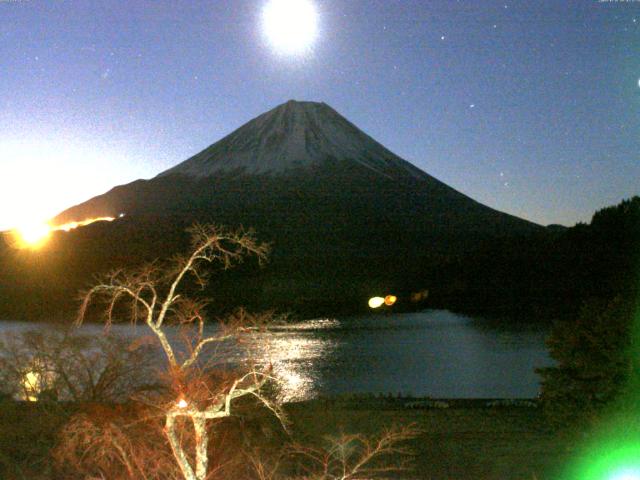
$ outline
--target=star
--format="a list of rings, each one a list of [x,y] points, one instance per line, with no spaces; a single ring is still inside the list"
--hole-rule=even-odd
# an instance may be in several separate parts
[[[440,38],[441,40],[445,40],[445,36],[443,34]]]

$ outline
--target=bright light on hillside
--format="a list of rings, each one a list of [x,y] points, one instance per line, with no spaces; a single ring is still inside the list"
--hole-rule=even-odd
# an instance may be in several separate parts
[[[81,203],[113,187],[149,175],[147,167],[129,152],[123,153],[114,150],[112,145],[92,136],[84,137],[77,129],[72,132],[58,128],[54,132],[38,130],[19,132],[17,127],[12,130],[10,125],[4,126],[0,143],[0,203],[3,207],[0,211],[0,232],[24,227],[25,223],[44,222],[73,205]],[[113,164],[113,169],[104,167]]]
[[[37,248],[43,244],[47,240],[51,233],[51,227],[45,222],[33,221],[35,222],[28,222],[18,227],[14,230],[18,246],[22,248]]]
[[[97,217],[80,221],[76,221],[56,226],[52,226],[47,222],[27,222],[11,230],[14,240],[14,246],[22,249],[26,248],[37,249],[43,246],[47,241],[52,233],[56,231],[63,231],[68,232],[79,227],[85,226],[95,222],[104,221],[114,221],[115,217]],[[124,215],[121,214],[120,218]]]

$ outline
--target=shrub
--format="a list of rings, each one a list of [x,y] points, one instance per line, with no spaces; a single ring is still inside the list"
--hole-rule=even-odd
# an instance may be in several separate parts
[[[557,361],[556,366],[537,370],[542,377],[541,401],[548,416],[554,425],[589,424],[597,421],[604,409],[624,393],[632,393],[630,386],[637,382],[639,371],[639,353],[634,324],[634,304],[630,301],[619,297],[611,301],[593,300],[584,304],[577,319],[557,324],[547,342],[551,356]]]

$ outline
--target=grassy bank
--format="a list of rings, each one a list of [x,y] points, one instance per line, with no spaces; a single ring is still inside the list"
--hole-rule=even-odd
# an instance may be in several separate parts
[[[498,480],[521,479],[554,479],[569,454],[567,447],[571,442],[565,436],[556,434],[546,427],[542,412],[537,408],[531,407],[529,402],[520,402],[512,406],[500,405],[507,402],[468,401],[445,401],[441,402],[405,401],[395,399],[377,402],[356,400],[333,402],[316,401],[289,405],[299,435],[332,435],[339,431],[373,433],[393,424],[416,424],[422,433],[409,443],[414,455],[414,471],[406,473],[405,478],[440,480],[493,479]]]
[[[458,402],[454,401],[434,402],[416,399],[353,399],[319,400],[289,404],[285,407],[293,424],[292,433],[301,442],[342,433],[374,434],[393,424],[415,424],[421,431],[418,437],[408,442],[415,455],[413,470],[399,474],[397,478],[441,480],[491,479],[500,480],[518,479],[537,480],[556,478],[558,470],[568,458],[570,441],[546,428],[542,413],[528,401],[510,405],[499,402],[475,401]],[[4,402],[0,407],[0,460],[2,464],[1,479],[48,479],[48,454],[64,416],[35,404]]]

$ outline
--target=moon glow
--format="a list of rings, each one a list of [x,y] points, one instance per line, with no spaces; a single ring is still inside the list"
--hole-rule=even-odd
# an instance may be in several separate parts
[[[270,45],[277,53],[285,55],[299,55],[308,52],[316,39],[318,34],[318,17],[315,6],[310,0],[269,0],[263,10],[262,20],[264,33]]]

